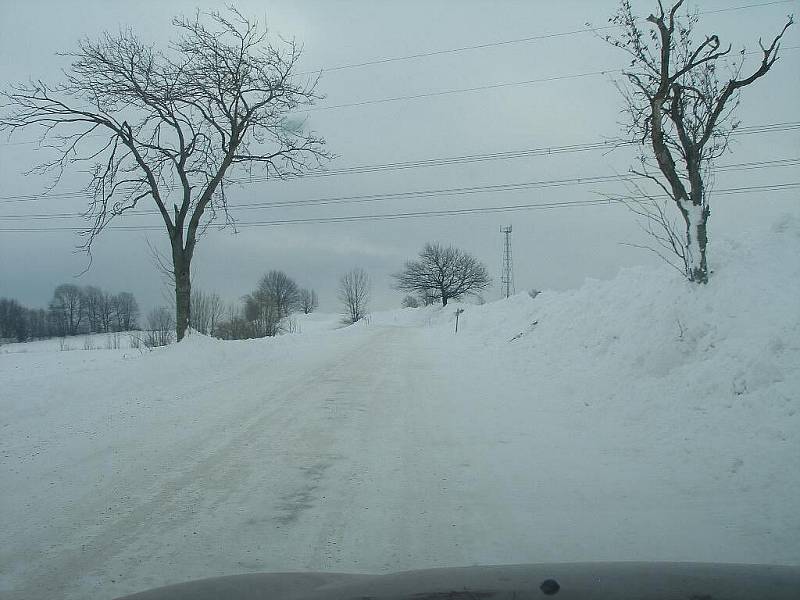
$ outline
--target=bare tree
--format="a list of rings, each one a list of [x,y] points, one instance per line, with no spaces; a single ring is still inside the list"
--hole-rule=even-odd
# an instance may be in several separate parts
[[[268,295],[260,295],[257,291],[244,297],[244,318],[250,325],[250,331],[248,337],[269,337],[277,335],[280,331],[280,325],[281,319],[285,316],[272,297]]]
[[[100,305],[104,294],[100,288],[93,286],[85,286],[83,289],[83,305],[84,313],[88,323],[89,332],[101,332]]]
[[[91,163],[90,177],[86,190],[91,199],[86,212],[88,223],[83,245],[89,251],[94,238],[115,218],[135,208],[148,197],[162,218],[170,242],[175,294],[177,339],[182,339],[190,321],[190,268],[198,238],[220,212],[231,225],[225,185],[236,167],[262,166],[267,173],[279,177],[299,173],[327,158],[323,139],[306,129],[303,123],[289,120],[288,114],[317,100],[316,79],[299,79],[294,72],[302,50],[293,40],[276,45],[268,43],[265,29],[233,9],[226,15],[217,12],[172,20],[178,36],[164,51],[145,44],[129,30],[103,35],[98,41],[82,40],[75,51],[64,55],[73,58],[62,83],[50,84],[37,80],[14,86],[3,94],[7,102],[0,119],[0,131],[41,130],[41,141],[57,151],[56,158],[35,168],[34,173],[53,172],[57,184],[64,169],[75,163]]]
[[[355,268],[342,276],[340,280],[338,293],[340,301],[344,304],[345,310],[344,318],[346,323],[352,324],[360,320],[366,315],[367,305],[369,300],[371,284],[368,274],[362,268]]]
[[[118,331],[130,331],[137,328],[139,313],[139,309],[138,304],[133,294],[129,292],[120,292],[111,299],[114,314],[116,318],[116,326]]]
[[[457,300],[466,295],[475,295],[492,283],[485,266],[474,257],[463,251],[452,246],[444,247],[437,243],[427,243],[419,254],[419,259],[412,261],[407,261],[402,272],[393,275],[396,289],[420,294],[424,298],[432,298],[441,301],[445,307],[450,299]]]
[[[148,314],[147,321],[147,333],[145,339],[145,345],[149,348],[168,345],[173,339],[172,334],[174,330],[174,324],[173,313],[166,307],[153,308]]]
[[[414,296],[409,294],[405,296],[402,300],[401,305],[404,308],[415,308],[419,307],[420,301]]]
[[[43,309],[27,309],[28,337],[30,339],[43,339],[48,337],[52,337],[53,333],[50,326],[48,319],[47,311]]]
[[[287,323],[287,318],[291,313],[301,307],[301,299],[300,290],[294,280],[281,271],[273,270],[264,275],[259,281],[257,288],[249,294],[243,297],[243,309],[241,313],[231,314],[230,318],[223,328],[227,337],[243,330],[238,321],[241,316],[248,325],[245,329],[246,337],[261,337],[278,335]]]
[[[56,287],[53,297],[49,305],[49,310],[59,335],[76,335],[85,314],[84,302],[85,302],[83,291],[79,286],[72,284],[62,284]]]
[[[206,335],[213,335],[215,327],[222,318],[224,311],[224,306],[220,297],[215,293],[206,293],[197,289],[193,289],[191,297],[191,327],[197,331]]]
[[[209,313],[210,317],[208,331],[208,335],[213,335],[217,326],[223,318],[225,309],[225,304],[218,294],[214,293],[209,296]]]
[[[613,45],[626,51],[631,57],[629,68],[623,71],[627,83],[618,86],[626,101],[627,129],[632,138],[642,144],[641,169],[634,172],[655,182],[674,202],[685,224],[685,235],[681,242],[686,276],[691,282],[704,283],[708,281],[706,249],[708,239],[707,224],[710,215],[709,182],[715,160],[727,150],[730,136],[739,124],[733,116],[741,90],[765,75],[778,59],[779,43],[793,19],[789,17],[779,34],[766,46],[759,39],[760,61],[756,67],[743,74],[746,53],[743,48],[736,62],[726,62],[731,55],[731,46],[723,47],[717,34],[705,36],[701,42],[693,41],[693,32],[698,20],[698,12],[677,16],[685,0],[676,0],[667,10],[662,0],[658,0],[658,14],[650,14],[645,20],[652,28],[645,32],[632,10],[630,0],[622,0],[620,8],[610,21],[623,29],[619,36],[605,38]],[[653,175],[650,159],[643,149],[648,142],[660,176]],[[718,65],[729,68],[725,76],[720,76]]]
[[[309,290],[304,288],[300,290],[299,294],[300,296],[300,308],[304,314],[308,314],[317,309],[319,304],[317,295],[314,289]]]
[[[245,317],[242,310],[233,305],[228,308],[228,316],[226,320],[222,320],[214,327],[214,335],[223,339],[246,339],[255,337],[259,337],[255,332],[252,322],[248,321]]]
[[[14,299],[0,298],[0,343],[4,339],[12,339],[18,342],[25,342],[31,335],[31,329],[28,316],[29,311]]]
[[[208,322],[210,318],[209,312],[209,308],[206,294],[198,288],[194,287],[191,292],[190,307],[190,314],[191,318],[190,327],[196,331],[207,335],[209,326]]]
[[[102,296],[99,300],[99,313],[100,323],[103,331],[107,333],[113,330],[115,315],[115,309],[114,296],[107,292],[103,292]]]
[[[260,303],[268,303],[275,306],[278,310],[280,314],[280,318],[286,317],[292,312],[300,309],[301,305],[300,289],[295,281],[284,272],[277,270],[271,270],[260,279],[257,290],[253,294],[260,299]]]

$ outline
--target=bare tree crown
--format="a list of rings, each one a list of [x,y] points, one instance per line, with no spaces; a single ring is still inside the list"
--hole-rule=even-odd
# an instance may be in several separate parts
[[[94,199],[87,214],[92,220],[89,239],[103,228],[111,218],[135,207],[140,200],[150,196],[160,211],[171,237],[185,232],[187,242],[192,246],[205,209],[228,211],[223,182],[232,165],[259,163],[277,177],[303,168],[309,158],[315,161],[325,158],[324,140],[287,119],[287,113],[316,100],[315,81],[297,81],[292,73],[302,50],[294,41],[276,47],[267,42],[266,32],[234,10],[228,16],[217,12],[172,20],[179,37],[164,51],[144,43],[130,30],[104,34],[99,40],[82,39],[74,52],[63,54],[73,59],[62,83],[52,85],[38,80],[13,87],[4,94],[11,110],[0,118],[0,129],[13,133],[24,128],[39,127],[42,142],[57,151],[57,158],[36,168],[40,172],[54,172],[57,179],[66,167],[77,162],[91,162],[91,177],[88,189]]]
[[[670,148],[684,160],[692,159],[690,149],[695,148],[699,158],[714,159],[726,149],[730,131],[738,125],[732,118],[733,111],[738,104],[740,90],[766,74],[779,58],[780,42],[785,32],[793,23],[793,17],[789,17],[780,32],[766,47],[760,38],[761,60],[748,74],[743,74],[746,53],[743,49],[734,62],[727,62],[728,74],[720,76],[719,60],[732,58],[732,45],[723,48],[718,34],[706,35],[701,42],[694,42],[693,32],[700,18],[697,11],[678,16],[686,0],[678,0],[667,11],[660,0],[658,14],[650,14],[645,20],[654,27],[644,32],[632,10],[630,0],[622,0],[619,11],[609,20],[623,29],[619,38],[607,37],[608,42],[630,54],[631,60],[623,74],[632,86],[624,90],[629,114],[628,131],[636,138],[646,143],[655,129],[664,128],[662,134]]]
[[[473,256],[453,246],[444,247],[438,243],[426,243],[417,260],[407,261],[403,271],[394,275],[395,287],[400,290],[417,293],[423,298],[433,298],[441,301],[444,306],[449,300],[455,300],[469,294],[480,292],[491,284],[491,279],[485,266]]]

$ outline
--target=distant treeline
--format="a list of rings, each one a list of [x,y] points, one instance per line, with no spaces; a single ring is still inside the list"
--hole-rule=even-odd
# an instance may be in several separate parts
[[[139,310],[138,304],[133,294],[127,291],[113,294],[94,286],[79,286],[72,284],[60,284],[55,290],[47,309],[37,309],[27,308],[14,299],[0,298],[0,340],[24,341],[89,333],[128,331],[138,328]]]

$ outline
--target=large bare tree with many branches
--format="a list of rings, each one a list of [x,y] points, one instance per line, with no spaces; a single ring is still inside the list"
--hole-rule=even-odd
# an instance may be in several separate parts
[[[445,307],[449,300],[457,300],[467,295],[474,295],[491,285],[491,279],[485,266],[477,259],[466,252],[452,246],[445,247],[435,242],[426,244],[420,252],[417,260],[407,261],[402,271],[393,275],[396,289],[417,293],[427,305],[430,300],[440,300]]]
[[[746,53],[743,49],[734,61],[730,60],[732,46],[723,46],[717,34],[708,35],[700,42],[693,40],[693,32],[698,20],[697,11],[678,15],[686,0],[676,0],[667,9],[662,0],[658,0],[658,13],[649,15],[643,22],[634,15],[630,0],[622,0],[619,11],[609,20],[623,31],[617,37],[609,36],[605,39],[631,56],[628,68],[623,71],[626,82],[618,85],[626,101],[627,129],[629,134],[642,144],[641,169],[632,171],[655,182],[674,202],[683,219],[686,233],[681,240],[668,230],[662,242],[683,260],[685,276],[692,282],[707,283],[709,274],[706,253],[708,238],[707,223],[710,215],[709,182],[715,160],[727,151],[730,136],[739,124],[734,117],[741,90],[767,74],[778,59],[780,41],[793,20],[791,16],[777,35],[766,45],[759,39],[759,60],[755,66],[746,71]],[[665,215],[655,215],[661,224],[667,223]],[[653,160],[660,174],[656,175],[651,167]],[[653,156],[644,150],[649,146]]]
[[[56,184],[66,168],[77,163],[91,164],[87,191],[91,199],[85,214],[88,221],[82,246],[89,251],[93,240],[113,219],[134,209],[146,200],[156,206],[169,236],[175,292],[177,339],[181,339],[190,323],[190,267],[198,239],[216,217],[222,216],[226,225],[234,224],[227,201],[226,184],[237,167],[248,169],[259,166],[276,177],[300,173],[328,158],[322,139],[290,114],[318,99],[316,78],[301,77],[294,72],[302,50],[293,40],[270,44],[265,28],[232,9],[224,14],[217,12],[173,19],[177,37],[165,50],[145,43],[129,30],[79,42],[76,51],[64,54],[72,60],[61,83],[49,84],[36,80],[7,89],[0,116],[0,131],[38,130],[41,144],[55,150],[55,159],[36,166],[32,172],[54,173]]]

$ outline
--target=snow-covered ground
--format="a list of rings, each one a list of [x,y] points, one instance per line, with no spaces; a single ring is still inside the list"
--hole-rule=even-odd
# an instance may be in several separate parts
[[[0,354],[17,353],[37,353],[63,351],[127,350],[144,347],[143,341],[146,334],[140,331],[133,331],[129,332],[121,332],[89,334],[85,334],[60,338],[52,338],[22,343],[8,343],[0,345]]]
[[[179,344],[149,352],[130,349],[0,353],[0,598],[105,598],[187,579],[255,571],[322,570],[376,573],[423,567],[502,563],[610,560],[668,560],[800,564],[800,414],[800,223],[791,217],[747,239],[714,245],[711,258],[716,271],[708,287],[690,286],[668,270],[627,269],[612,281],[590,281],[577,291],[514,297],[481,306],[464,305],[457,335],[453,332],[455,305],[376,313],[353,327],[340,328],[338,315],[298,316],[299,333],[266,340],[222,342],[194,334]]]

